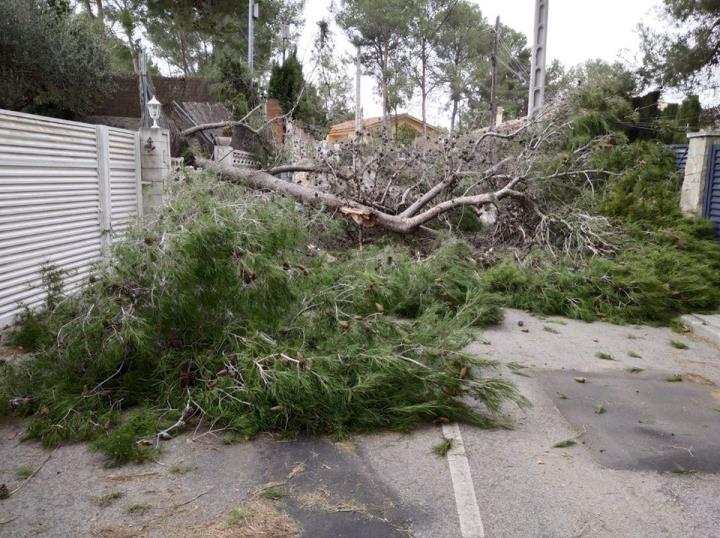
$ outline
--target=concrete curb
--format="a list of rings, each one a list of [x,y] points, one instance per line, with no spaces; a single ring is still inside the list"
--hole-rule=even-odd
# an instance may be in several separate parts
[[[682,322],[697,335],[704,338],[717,345],[720,346],[720,315],[704,315],[690,314],[681,317]]]

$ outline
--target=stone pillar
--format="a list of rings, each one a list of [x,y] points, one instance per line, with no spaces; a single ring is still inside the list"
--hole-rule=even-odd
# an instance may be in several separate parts
[[[170,175],[171,169],[170,136],[168,129],[156,128],[143,128],[139,131],[140,143],[143,210],[143,214],[152,215],[162,207],[166,178]]]
[[[233,170],[234,166],[233,152],[234,148],[229,145],[219,145],[215,144],[213,151],[213,161],[217,162],[220,167],[224,170]],[[217,138],[223,138],[217,136],[216,141],[217,143]]]
[[[709,172],[709,155],[713,144],[720,144],[720,131],[707,132],[703,131],[696,133],[688,133],[689,144],[684,178],[681,191],[680,205],[682,213],[688,216],[702,216],[707,177]]]

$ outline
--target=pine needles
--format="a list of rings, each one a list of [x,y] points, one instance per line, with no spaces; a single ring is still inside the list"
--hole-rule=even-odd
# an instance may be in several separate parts
[[[484,290],[501,296],[506,305],[547,315],[560,315],[586,321],[602,320],[618,323],[639,323],[670,324],[680,313],[711,311],[720,305],[720,246],[707,235],[705,224],[682,221],[674,228],[630,233],[626,236],[623,251],[611,258],[595,257],[578,264],[567,260],[553,258],[537,253],[522,267],[509,260],[488,269],[481,275],[481,285]]]
[[[527,403],[509,380],[483,377],[498,364],[460,351],[472,335],[468,329],[500,320],[499,298],[481,289],[477,270],[463,243],[449,243],[428,259],[420,259],[399,248],[372,248],[332,256],[308,244],[325,245],[338,240],[336,223],[283,198],[260,199],[244,194],[240,188],[205,177],[193,177],[178,192],[156,223],[116,246],[111,260],[80,295],[61,299],[52,309],[24,316],[18,334],[32,328],[34,357],[0,367],[0,399],[33,396],[20,410],[31,417],[26,434],[50,447],[63,442],[87,440],[113,465],[150,458],[159,447],[159,432],[171,425],[201,419],[248,439],[260,431],[338,435],[376,429],[406,430],[439,418],[486,427],[496,425],[503,402]],[[464,402],[467,395],[481,401],[486,411],[482,414]]]
[[[439,457],[444,458],[448,453],[453,445],[453,439],[443,438],[442,440],[432,447],[432,453]]]

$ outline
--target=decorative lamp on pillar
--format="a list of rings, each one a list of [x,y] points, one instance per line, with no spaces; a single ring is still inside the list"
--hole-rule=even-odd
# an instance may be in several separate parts
[[[160,116],[161,103],[157,100],[154,95],[151,100],[147,102],[147,106],[149,113],[150,117],[152,118],[153,122],[152,128],[158,128],[160,127],[157,122]]]

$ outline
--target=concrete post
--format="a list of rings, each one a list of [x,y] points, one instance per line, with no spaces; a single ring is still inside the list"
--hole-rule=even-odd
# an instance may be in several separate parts
[[[233,155],[234,149],[231,145],[215,145],[213,151],[213,161],[217,162],[222,169],[232,171],[234,167],[234,159]]]
[[[534,37],[532,46],[531,67],[529,90],[528,109],[528,117],[532,117],[534,113],[542,108],[544,104],[546,71],[546,54],[549,0],[536,0],[535,10]]]
[[[101,247],[104,254],[108,254],[112,239],[111,233],[112,231],[111,226],[112,206],[110,176],[109,143],[108,126],[98,125],[96,128],[97,152],[99,196],[99,217],[101,233]]]
[[[713,144],[720,144],[720,130],[708,132],[688,133],[689,144],[684,178],[681,191],[680,205],[682,213],[688,216],[702,216],[707,177],[709,172],[709,155]]]
[[[143,210],[143,214],[150,215],[158,211],[162,206],[166,178],[170,175],[171,169],[170,136],[168,129],[156,128],[142,128],[139,132],[140,141],[141,163]]]

